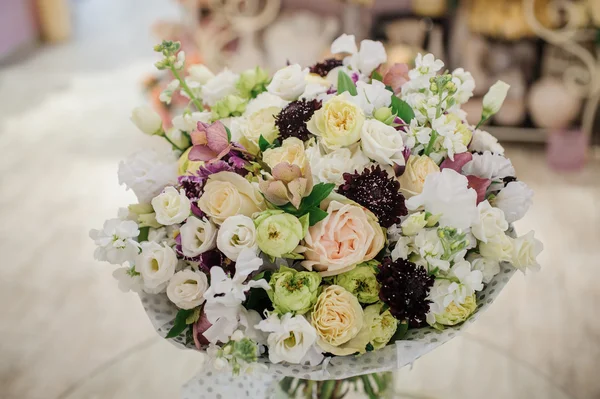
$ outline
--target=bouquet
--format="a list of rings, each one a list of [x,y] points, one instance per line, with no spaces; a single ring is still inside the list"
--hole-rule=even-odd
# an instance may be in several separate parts
[[[145,133],[167,140],[161,150],[140,150],[119,165],[119,181],[134,192],[138,200],[89,235],[96,243],[95,259],[122,266],[113,273],[122,289],[138,292],[158,332],[177,345],[204,351],[216,369],[237,373],[263,369],[272,374],[316,380],[338,379],[401,367],[454,336],[458,329],[491,303],[515,270],[537,269],[542,245],[531,232],[517,237],[511,224],[523,217],[531,204],[532,191],[520,180],[498,141],[479,127],[500,109],[509,85],[498,81],[485,96],[480,124],[470,126],[460,106],[470,98],[475,84],[470,74],[460,68],[450,72],[431,54],[417,56],[413,69],[404,64],[388,65],[383,44],[365,39],[358,48],[353,36],[343,35],[334,41],[330,50],[337,56],[306,68],[291,64],[270,75],[259,67],[237,74],[227,69],[215,75],[201,64],[184,69],[185,57],[178,43],[165,41],[154,49],[164,57],[155,66],[171,71],[175,78],[160,96],[167,104],[176,92],[188,98],[188,107],[165,132],[159,116],[144,106],[133,111],[132,121]]]

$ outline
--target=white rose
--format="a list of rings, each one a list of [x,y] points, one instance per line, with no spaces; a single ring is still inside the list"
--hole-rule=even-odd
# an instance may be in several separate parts
[[[240,76],[227,69],[226,69],[207,81],[201,89],[201,94],[203,102],[209,106],[213,106],[220,100],[229,95],[234,94],[238,91],[236,87],[239,77]]]
[[[142,251],[138,256],[136,260],[136,271],[141,274],[144,282],[144,291],[151,293],[158,293],[164,290],[175,271],[178,261],[176,254],[170,247],[160,245],[154,242],[144,242],[142,245]]]
[[[217,227],[210,221],[205,218],[201,219],[191,215],[187,220],[185,224],[181,226],[180,230],[182,250],[183,254],[188,257],[195,257],[203,253],[215,248],[215,244],[217,233]]]
[[[504,82],[499,80],[493,85],[485,95],[483,99],[483,110],[482,117],[486,118],[486,119],[495,114],[499,111],[507,95],[510,85]]]
[[[483,282],[487,284],[500,272],[500,266],[498,261],[480,256],[476,254],[472,253],[467,256],[467,259],[472,265],[473,270],[478,270],[482,272],[483,278]]]
[[[504,233],[501,233],[497,235],[488,239],[488,242],[484,242],[480,243],[479,248],[480,253],[483,257],[500,262],[507,262],[511,261],[513,252],[513,240]]]
[[[405,165],[403,153],[404,147],[401,135],[395,128],[375,119],[371,119],[364,122],[361,133],[361,146],[364,154],[371,159],[379,163],[387,165]]]
[[[136,108],[132,111],[131,120],[144,134],[152,135],[160,133],[162,129],[162,120],[159,114],[150,107],[148,106],[141,106]]]
[[[165,146],[158,150],[145,150],[136,152],[120,163],[118,171],[119,184],[124,184],[135,193],[138,199],[139,203],[148,203],[157,195],[162,191],[165,186],[176,184],[178,175],[177,157],[174,152]]]
[[[273,143],[280,133],[275,123],[275,118],[281,110],[281,108],[275,107],[269,107],[260,109],[254,113],[232,121],[231,129],[232,137],[239,138],[239,142],[251,153],[256,154],[259,152],[259,141],[261,136],[270,143]]]
[[[270,333],[267,340],[267,345],[269,349],[269,359],[272,363],[276,364],[284,361],[293,364],[298,364],[303,361],[317,340],[317,333],[314,327],[302,316],[293,316],[289,313],[284,315],[279,319],[278,315],[273,314],[268,318],[260,322],[256,327],[261,330]]]
[[[300,65],[294,64],[281,69],[275,73],[271,82],[267,87],[267,90],[271,93],[278,96],[287,101],[295,101],[304,91],[306,84],[305,78],[309,72],[308,68],[302,69]]]
[[[247,249],[257,250],[258,246],[256,239],[256,230],[253,220],[249,217],[242,215],[236,215],[228,218],[223,222],[218,232],[217,241],[217,247],[222,252],[231,260],[236,261],[242,250]]]
[[[418,234],[427,224],[426,215],[424,212],[419,212],[409,215],[401,224],[402,230],[402,234],[406,236],[410,236]]]
[[[263,92],[249,102],[244,113],[245,116],[248,116],[257,112],[263,109],[268,108],[275,107],[281,109],[289,103],[279,97],[268,92]]]
[[[504,150],[503,146],[499,144],[498,139],[491,134],[485,131],[478,129],[474,131],[471,143],[470,142],[469,148],[474,151],[483,152],[488,151],[492,153],[503,155],[504,154]]]
[[[196,64],[198,65],[193,65],[188,68],[189,78],[193,81],[202,85],[206,84],[209,80],[215,77],[215,76],[209,68],[201,64]]]
[[[505,218],[504,213],[501,209],[492,207],[489,202],[486,200],[478,204],[479,217],[477,221],[471,225],[471,233],[480,241],[486,242],[491,238],[499,234],[503,234],[508,229],[509,225]]]
[[[187,269],[182,271],[175,273],[171,279],[167,287],[167,295],[170,301],[174,303],[179,309],[192,309],[200,305],[205,301],[203,297],[204,294],[209,287],[207,278],[205,274],[200,272],[195,272],[189,269]]]
[[[153,208],[156,213],[156,220],[163,225],[170,225],[183,222],[190,214],[191,208],[190,202],[183,189],[178,192],[174,187],[166,187],[161,194],[152,199],[151,203]]]
[[[521,219],[526,213],[532,204],[533,191],[524,183],[520,181],[514,181],[507,184],[496,196],[492,201],[493,205],[504,211],[507,222],[512,223]]]
[[[539,270],[540,266],[536,259],[543,249],[543,244],[533,236],[535,232],[531,231],[523,236],[515,238],[513,241],[513,250],[511,262],[513,266],[524,272],[526,269],[535,270]]]
[[[348,173],[361,172],[369,165],[370,161],[364,154],[358,145],[348,148],[341,148],[333,151],[327,154],[322,154],[318,145],[314,145],[306,150],[306,154],[310,162],[311,169],[315,183],[333,183],[337,186],[341,185],[344,181],[343,174]]]

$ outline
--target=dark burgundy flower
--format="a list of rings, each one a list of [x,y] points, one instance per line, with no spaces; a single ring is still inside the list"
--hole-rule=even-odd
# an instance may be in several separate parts
[[[320,75],[322,77],[326,77],[328,73],[332,70],[337,67],[342,66],[342,61],[334,58],[330,58],[325,60],[310,67],[310,72],[316,74]]]
[[[290,103],[277,115],[275,123],[279,130],[281,140],[291,137],[295,137],[305,142],[310,137],[310,133],[305,125],[311,118],[316,110],[321,109],[321,101],[315,100],[298,100]]]
[[[199,257],[199,265],[202,270],[208,273],[212,267],[221,267],[225,272],[231,276],[235,275],[235,262],[226,257],[219,249],[215,249],[202,253]]]
[[[380,225],[387,228],[395,224],[400,222],[400,217],[408,213],[405,203],[405,198],[399,191],[400,185],[397,180],[389,176],[387,172],[383,170],[378,165],[365,170],[361,173],[346,173],[343,175],[345,183],[340,186],[337,191],[341,194],[367,208],[377,216]]]
[[[429,275],[424,268],[404,259],[399,259],[394,262],[389,258],[385,258],[381,264],[377,279],[381,286],[379,297],[381,301],[385,303],[390,307],[390,311],[394,317],[401,321],[407,321],[411,327],[418,327],[424,324],[429,308],[430,301],[426,299],[434,282],[434,277]]]

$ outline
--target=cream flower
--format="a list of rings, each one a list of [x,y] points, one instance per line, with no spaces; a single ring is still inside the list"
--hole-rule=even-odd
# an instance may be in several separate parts
[[[498,154],[502,155],[504,154],[504,150],[503,146],[499,144],[498,139],[486,131],[476,129],[473,134],[471,144],[470,142],[469,148],[474,151],[483,152],[487,151]]]
[[[305,261],[301,264],[310,271],[314,270],[320,272],[322,276],[333,276],[352,269],[359,263],[373,259],[385,244],[385,236],[374,215],[367,210],[354,203],[343,203],[333,199],[328,205],[327,210],[328,216],[310,228],[305,237]]]
[[[479,249],[480,253],[483,257],[500,262],[508,262],[512,260],[513,252],[513,240],[504,233],[501,233],[487,240],[489,242],[480,242]]]
[[[310,322],[317,332],[318,338],[317,344],[326,352],[335,353],[336,348],[356,337],[363,327],[364,321],[364,316],[363,311],[356,297],[341,287],[336,285],[331,285],[324,289],[317,299],[313,312],[310,315]]]
[[[402,192],[408,197],[416,195],[422,192],[426,177],[430,174],[439,172],[439,166],[429,157],[425,155],[420,156],[418,155],[410,155],[406,163],[404,172],[398,179],[400,186]]]
[[[148,106],[141,106],[134,109],[131,116],[131,121],[144,133],[150,135],[159,134],[162,130],[162,120],[158,113]]]
[[[506,217],[507,223],[512,223],[522,218],[529,209],[532,204],[533,191],[524,183],[520,181],[514,181],[507,184],[496,196],[492,201],[492,204],[502,210]]]
[[[344,181],[343,174],[348,173],[361,172],[369,165],[370,161],[361,150],[359,144],[353,146],[348,148],[341,148],[325,154],[322,153],[318,145],[313,145],[306,150],[306,154],[310,161],[310,165],[313,176],[314,183],[332,183],[339,187]]]
[[[220,100],[229,95],[235,94],[237,91],[236,84],[240,76],[227,69],[225,69],[214,77],[208,79],[201,89],[201,95],[204,103],[212,107]]]
[[[483,278],[483,283],[488,284],[500,271],[500,266],[498,261],[491,259],[483,257],[474,253],[470,253],[466,258],[472,265],[473,270],[477,270],[481,271]]]
[[[278,107],[267,107],[259,110],[251,114],[245,114],[245,116],[232,121],[231,129],[233,138],[238,138],[240,143],[249,151],[254,154],[259,153],[259,141],[261,136],[271,144],[279,136],[279,131],[275,123],[275,117],[282,109]]]
[[[166,187],[163,192],[153,199],[151,202],[156,214],[156,220],[163,225],[171,225],[182,222],[190,215],[191,205],[183,189],[178,192],[174,187]]]
[[[221,225],[217,237],[217,247],[231,260],[236,261],[240,253],[245,249],[250,249],[256,252],[258,248],[256,237],[256,229],[253,220],[247,216],[243,215],[236,215],[227,218]]]
[[[325,102],[321,108],[315,112],[311,119],[307,123],[307,127],[310,132],[321,138],[323,144],[327,149],[332,150],[342,147],[346,147],[355,143],[359,140],[365,118],[364,111],[354,103],[353,103],[348,93],[345,92]]]
[[[138,256],[135,263],[137,272],[141,274],[144,282],[144,290],[149,293],[158,293],[163,291],[166,287],[169,281],[174,274],[178,261],[177,257],[173,249],[167,246],[160,245],[154,242],[144,242],[142,245],[142,251]]]
[[[303,93],[306,86],[305,78],[309,72],[308,68],[302,69],[300,65],[294,64],[281,69],[275,73],[271,82],[267,87],[267,90],[271,93],[278,96],[287,101],[295,101]]]
[[[498,234],[502,234],[507,230],[509,226],[501,209],[492,207],[487,200],[486,200],[478,204],[477,208],[479,212],[479,218],[471,227],[472,234],[479,240],[485,242]]]
[[[482,117],[486,119],[495,114],[499,111],[507,95],[510,85],[504,82],[499,80],[495,84],[491,86],[489,90],[485,95],[483,99],[483,108]]]
[[[270,333],[267,340],[267,345],[269,349],[269,360],[275,364],[280,363],[284,361],[293,364],[298,364],[302,363],[306,356],[317,340],[317,334],[315,328],[302,316],[293,316],[289,313],[280,317],[276,314],[272,314],[266,319],[261,321],[256,327],[260,330]]]
[[[372,83],[368,84],[359,80],[357,83],[357,96],[354,97],[355,101],[359,104],[367,116],[373,116],[374,111],[381,108],[386,108],[390,106],[393,93],[386,88],[384,83],[377,80],[372,80]]]
[[[332,54],[347,53],[351,54],[343,60],[344,65],[351,67],[352,70],[359,71],[363,76],[368,76],[380,65],[387,61],[387,55],[384,47],[381,42],[369,40],[362,40],[360,44],[360,50],[357,49],[354,35],[343,34],[332,43],[331,48]]]
[[[516,173],[514,168],[509,159],[505,158],[504,156],[486,151],[482,155],[474,154],[472,160],[465,164],[462,169],[462,172],[467,175],[474,175],[485,179],[496,180],[511,176],[515,176]]]
[[[511,261],[512,265],[522,271],[529,269],[534,271],[539,270],[540,266],[536,259],[543,249],[543,244],[533,236],[535,232],[531,231],[523,236],[515,238],[513,241],[513,249]]]
[[[215,248],[215,242],[217,234],[217,228],[213,223],[205,218],[201,219],[191,215],[180,229],[182,252],[186,257],[195,257],[203,253]]]
[[[241,214],[249,217],[254,213],[265,209],[265,203],[260,193],[253,185],[240,175],[232,172],[225,171],[210,175],[208,181],[204,188],[204,192],[198,202],[199,208],[212,219],[215,223],[220,225],[229,217]]]
[[[403,155],[404,146],[401,134],[393,127],[386,124],[375,119],[371,119],[364,122],[361,134],[361,146],[364,154],[371,159],[379,163],[391,166],[398,165],[402,166],[406,163]]]
[[[263,160],[270,168],[274,168],[278,164],[284,162],[293,165],[299,166],[302,170],[304,172],[308,162],[304,147],[304,144],[299,138],[291,137],[284,140],[281,146],[276,148],[266,150],[263,154]]]
[[[207,278],[205,274],[200,272],[195,272],[189,269],[187,269],[182,271],[175,273],[171,279],[167,287],[167,295],[170,301],[174,303],[179,309],[192,309],[200,305],[205,301],[203,297],[204,294],[209,287]]]

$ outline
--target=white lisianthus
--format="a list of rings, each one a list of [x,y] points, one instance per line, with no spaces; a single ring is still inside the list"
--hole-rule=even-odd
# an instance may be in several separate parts
[[[479,249],[480,253],[483,257],[500,262],[509,262],[512,260],[513,250],[513,240],[504,233],[500,233],[493,237],[489,238],[487,242],[480,242]]]
[[[175,188],[170,186],[165,188],[162,193],[152,199],[151,203],[153,208],[156,213],[156,220],[163,225],[170,225],[183,222],[190,214],[191,208],[190,200],[187,197],[184,190],[182,189],[178,192]]]
[[[507,184],[496,196],[492,201],[493,205],[497,207],[503,211],[508,222],[512,223],[522,218],[526,213],[532,204],[533,191],[524,183],[520,181],[514,181]]]
[[[215,77],[215,76],[209,68],[202,64],[197,64],[189,67],[188,70],[189,78],[195,82],[202,85],[206,84],[209,80]]]
[[[529,269],[534,271],[539,270],[540,266],[536,259],[543,249],[543,244],[533,236],[535,232],[531,231],[523,236],[515,238],[513,241],[513,249],[511,261],[512,265],[518,269],[524,272]]]
[[[263,109],[270,108],[274,107],[280,109],[284,108],[288,103],[288,102],[277,96],[268,92],[264,92],[259,94],[256,98],[250,100],[246,107],[244,114],[244,116],[248,116],[253,114]]]
[[[185,269],[174,274],[169,283],[166,290],[169,300],[175,304],[178,308],[187,310],[192,309],[202,304],[205,300],[203,296],[208,288],[208,281],[206,275],[200,272],[195,272],[189,269]]]
[[[148,106],[141,106],[137,107],[132,111],[131,120],[142,132],[149,135],[153,135],[161,133],[162,129],[162,120],[158,113]]]
[[[483,107],[482,118],[487,119],[499,111],[507,95],[510,85],[504,82],[499,80],[492,86],[486,94],[483,99]]]
[[[383,107],[389,107],[391,103],[392,92],[386,89],[385,85],[381,82],[377,80],[372,80],[372,83],[369,84],[359,80],[356,85],[357,89],[357,94],[354,98],[358,104],[363,110],[367,116],[372,116],[374,111]]]
[[[131,155],[124,161],[120,162],[118,171],[119,183],[125,185],[134,192],[138,199],[139,203],[148,203],[157,195],[162,191],[165,186],[177,184],[178,173],[177,157],[175,153],[165,146],[160,150],[147,150],[139,151]]]
[[[369,119],[364,122],[361,133],[361,146],[364,154],[371,159],[377,162],[387,165],[404,165],[405,161],[403,153],[404,147],[401,134],[393,127],[386,124],[375,119]]]
[[[326,154],[322,153],[318,145],[313,145],[306,150],[306,154],[310,161],[311,170],[315,183],[334,183],[336,187],[340,185],[344,182],[343,175],[345,173],[361,172],[369,165],[370,161],[362,151],[358,145],[347,148],[340,148]]]
[[[186,113],[177,116],[172,119],[172,123],[175,128],[179,130],[187,132],[191,132],[197,129],[198,122],[209,123],[211,119],[211,112],[200,112]]]
[[[486,242],[491,238],[499,234],[503,234],[508,229],[509,225],[505,218],[504,213],[501,209],[492,207],[489,202],[486,200],[478,204],[477,208],[479,212],[479,218],[471,227],[472,234],[480,241]]]
[[[236,215],[227,218],[222,224],[218,232],[217,241],[217,247],[222,252],[231,260],[236,261],[242,250],[246,249],[250,249],[256,252],[258,248],[256,237],[256,229],[253,221],[250,217],[242,215]]]
[[[201,94],[203,102],[209,106],[213,106],[220,100],[229,95],[235,94],[237,91],[236,85],[240,76],[225,68],[224,70],[212,78],[205,82],[201,89]]]
[[[261,330],[270,333],[267,339],[267,345],[269,349],[269,360],[275,364],[283,362],[287,362],[293,364],[300,364],[306,356],[317,340],[317,334],[315,329],[302,315],[294,316],[289,312],[280,318],[277,314],[272,314],[266,319],[261,321],[256,327]]]
[[[267,87],[267,91],[287,101],[294,101],[304,92],[306,85],[306,81],[305,79],[309,72],[308,68],[302,69],[301,65],[295,64],[284,67],[276,72],[273,77],[271,82]]]
[[[502,155],[504,154],[504,150],[503,146],[499,144],[498,139],[488,132],[482,130],[476,129],[473,134],[472,140],[469,146],[471,150],[481,152],[489,151],[489,152]]]
[[[180,230],[182,251],[185,256],[190,257],[195,257],[203,253],[215,248],[215,245],[217,233],[217,228],[213,222],[205,218],[202,219],[192,216],[186,219],[186,223],[181,226]]]
[[[140,274],[135,271],[135,267],[123,267],[117,269],[113,271],[112,275],[118,282],[118,286],[121,291],[126,293],[130,291],[140,293],[143,291],[143,279]]]
[[[500,266],[498,261],[491,259],[483,257],[474,253],[467,255],[467,260],[471,263],[473,270],[477,270],[481,271],[483,278],[483,283],[487,284],[490,283],[494,276],[496,276],[500,271]]]
[[[412,197],[406,201],[406,205],[409,210],[414,211],[422,207],[427,211],[434,215],[441,215],[439,221],[441,227],[448,226],[466,230],[477,220],[478,214],[476,206],[477,195],[475,191],[468,187],[468,181],[466,177],[447,167],[441,171],[427,175],[422,193]]]
[[[427,224],[426,215],[424,212],[417,212],[409,215],[401,224],[402,230],[402,234],[409,236],[415,235],[419,233]]]
[[[380,65],[387,61],[387,55],[384,47],[381,42],[369,40],[362,40],[358,51],[356,44],[355,35],[343,34],[332,43],[331,48],[332,54],[345,53],[351,54],[343,60],[345,66],[350,67],[355,71],[359,71],[363,76],[368,76]]]
[[[465,164],[462,169],[462,172],[467,175],[474,175],[478,177],[495,181],[511,176],[515,176],[516,172],[510,160],[499,154],[494,154],[486,150],[483,154],[473,154],[472,160]]]
[[[106,221],[103,226],[102,230],[92,229],[89,234],[90,238],[94,241],[97,247],[94,253],[95,260],[106,261],[112,264],[121,264],[133,261],[139,252],[140,245],[136,240],[139,234],[138,224],[133,221],[115,218]]]
[[[141,274],[144,282],[144,290],[149,293],[157,293],[161,292],[166,288],[169,281],[174,274],[178,263],[178,259],[173,249],[167,246],[160,245],[154,242],[144,242],[142,245],[142,251],[138,256],[135,263],[137,272]]]

